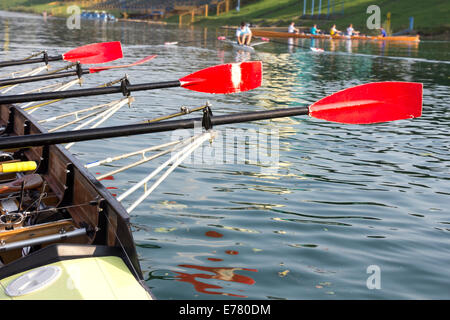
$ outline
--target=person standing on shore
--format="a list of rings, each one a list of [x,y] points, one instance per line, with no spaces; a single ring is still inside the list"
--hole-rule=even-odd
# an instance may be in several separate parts
[[[244,21],[242,21],[240,26],[237,30],[236,33],[237,41],[239,45],[250,45],[252,36],[252,33],[249,27],[248,27]]]

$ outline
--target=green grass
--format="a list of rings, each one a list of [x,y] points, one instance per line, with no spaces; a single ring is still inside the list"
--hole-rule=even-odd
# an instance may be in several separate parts
[[[341,1],[335,0],[335,15],[332,20],[321,20],[299,19],[303,12],[303,0],[261,0],[250,4],[242,6],[238,14],[234,8],[227,13],[219,16],[213,15],[209,17],[197,18],[196,24],[215,26],[232,25],[238,25],[242,20],[262,26],[280,26],[287,27],[292,20],[298,25],[311,27],[313,23],[317,23],[321,29],[328,30],[334,22],[340,30],[345,29],[350,23],[354,24],[355,29],[371,34],[375,34],[379,32],[367,29],[366,24],[367,19],[370,15],[366,13],[367,6],[375,4],[381,8],[381,22],[385,24],[387,12],[391,12],[391,29],[396,32],[409,28],[409,17],[414,16],[414,29],[422,34],[437,34],[450,32],[450,2],[446,0],[386,0],[382,1],[366,0],[345,0],[344,15],[341,15]],[[322,0],[321,15],[327,15],[327,0]],[[308,1],[307,16],[311,14],[311,1]],[[318,0],[315,0],[315,14],[318,14]],[[240,1],[245,4],[245,0]]]
[[[61,0],[57,1],[39,0],[2,0],[0,3],[0,10],[5,10],[23,12],[41,14],[45,11],[47,11],[49,15],[52,11],[55,16],[68,16],[67,9],[68,6],[74,4],[71,2],[65,2]]]
[[[287,27],[291,21],[295,21],[296,25],[310,27],[316,22],[321,29],[328,31],[332,24],[336,23],[338,29],[343,30],[352,22],[355,28],[367,34],[378,34],[377,30],[367,30],[366,21],[369,16],[366,12],[368,6],[375,4],[381,8],[381,22],[385,24],[387,12],[391,12],[391,28],[394,33],[408,28],[410,15],[414,17],[414,29],[423,35],[437,35],[441,34],[448,38],[450,34],[450,2],[446,0],[430,0],[426,1],[420,0],[345,0],[344,14],[340,16],[341,10],[341,0],[334,0],[336,13],[331,20],[320,20],[300,19],[303,12],[303,0],[241,0],[241,9],[238,14],[232,5],[230,12],[215,16],[215,8],[211,9],[209,17],[201,17],[197,16],[195,24],[216,27],[227,25],[236,26],[243,20],[261,26],[280,26]],[[41,14],[44,10],[48,12],[53,12],[58,15],[66,15],[66,5],[62,0],[57,4],[50,5],[51,1],[45,0],[1,0],[0,5],[0,10],[6,10],[28,12]],[[326,15],[327,9],[327,0],[322,0],[322,6],[321,11],[322,15]],[[166,19],[167,22],[178,23],[178,15]],[[311,15],[311,0],[307,0],[307,16]],[[315,14],[318,13],[319,0],[315,0]],[[190,17],[186,16],[184,21],[189,21]]]

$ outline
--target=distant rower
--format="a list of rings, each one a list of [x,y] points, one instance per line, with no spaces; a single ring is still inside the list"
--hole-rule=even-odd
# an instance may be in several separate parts
[[[243,45],[250,45],[251,40],[252,36],[252,33],[250,29],[246,24],[245,22],[241,22],[241,24],[239,28],[237,29],[236,34],[238,44]]]
[[[354,24],[350,24],[348,28],[347,29],[347,36],[352,36],[353,34],[357,35],[361,32],[354,30],[353,25]]]
[[[321,30],[317,28],[317,24],[314,24],[310,31],[312,35],[317,35]]]
[[[293,22],[292,21],[288,28],[288,33],[297,33],[297,34],[299,33],[299,29],[297,28],[295,28],[295,23]]]
[[[330,30],[330,35],[332,36],[342,34],[342,32],[336,29],[336,25],[334,23],[332,27]]]

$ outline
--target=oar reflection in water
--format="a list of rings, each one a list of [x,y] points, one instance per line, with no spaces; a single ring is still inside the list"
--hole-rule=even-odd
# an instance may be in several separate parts
[[[186,265],[182,264],[178,267],[195,269],[212,273],[214,274],[199,273],[189,274],[191,273],[174,272],[178,274],[177,281],[186,282],[191,283],[196,291],[200,293],[229,296],[234,297],[246,298],[248,296],[218,291],[211,291],[211,289],[224,289],[221,286],[200,281],[197,279],[214,279],[250,285],[252,285],[256,282],[250,277],[234,273],[239,270],[255,272],[258,270],[254,269],[229,267],[210,267],[194,265]]]
[[[211,267],[188,264],[180,264],[179,267],[199,270],[208,272],[212,274],[202,273],[193,273],[193,274],[182,272],[174,272],[179,275],[174,278],[178,281],[191,283],[197,292],[206,294],[230,296],[235,297],[245,298],[248,296],[218,291],[216,291],[224,288],[221,286],[200,281],[199,279],[212,279],[251,285],[255,283],[254,279],[248,276],[238,274],[234,271],[245,271],[258,272],[258,270],[254,269],[234,267]],[[209,231],[204,234],[211,238],[222,238],[224,234],[214,231]],[[226,250],[225,253],[229,255],[236,255],[240,252],[233,250]],[[223,259],[210,257],[207,261],[218,262],[224,261]],[[213,289],[218,289],[215,291],[210,291]]]

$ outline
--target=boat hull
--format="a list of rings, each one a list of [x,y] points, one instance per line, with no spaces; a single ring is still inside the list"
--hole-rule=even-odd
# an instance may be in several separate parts
[[[356,40],[379,41],[397,41],[416,42],[420,42],[419,36],[393,36],[387,37],[375,36],[343,36],[335,35],[337,36],[325,35],[318,35],[304,34],[300,33],[298,34],[285,32],[271,31],[256,29],[251,29],[254,36],[262,37],[275,38],[297,38],[318,39],[351,40]]]
[[[152,298],[144,283],[130,226],[129,215],[123,207],[99,181],[89,173],[79,161],[63,147],[58,145],[26,148],[19,150],[15,150],[15,154],[20,155],[21,160],[34,161],[38,163],[37,173],[41,176],[47,188],[46,193],[49,204],[53,209],[62,215],[64,219],[46,221],[35,225],[25,225],[9,230],[0,230],[0,240],[4,246],[0,246],[0,256],[3,266],[0,267],[0,281],[10,282],[20,274],[42,266],[33,262],[33,257],[42,250],[46,250],[53,245],[66,245],[70,243],[76,243],[81,251],[85,250],[84,246],[92,246],[96,248],[91,256],[84,255],[83,258],[95,258],[95,251],[107,249],[115,250],[121,254],[109,254],[110,257],[119,257],[126,266],[127,272],[120,273],[129,279],[130,274],[134,281],[140,294],[142,289],[147,292],[147,297]],[[3,128],[3,135],[9,136],[35,134],[46,132],[34,119],[30,117],[20,108],[8,105],[0,105],[0,124]],[[29,255],[22,255],[22,249],[17,249],[13,246],[19,240],[33,241],[39,244],[34,252]],[[73,238],[65,238],[63,234],[57,241],[53,239],[62,233],[66,233],[83,230],[87,230],[84,235],[78,234]],[[94,299],[109,299],[114,297],[110,291],[96,294]],[[44,264],[58,258],[58,253],[53,253],[51,260],[43,260]],[[53,294],[43,295],[39,299],[54,299]],[[102,281],[108,281],[108,276],[97,279],[99,287]],[[78,251],[71,248],[72,257],[77,257]],[[88,297],[93,299],[93,296],[79,294],[78,298]],[[143,296],[139,294],[129,299],[138,299]],[[9,179],[14,177],[4,177],[0,175],[0,178]],[[80,271],[84,269],[80,260]],[[43,242],[44,238],[52,241]],[[4,290],[5,286],[1,286],[0,291]],[[61,293],[61,297],[69,296]],[[6,297],[3,292],[2,298]]]
[[[255,52],[255,49],[251,46],[245,45],[241,45],[234,42],[231,42],[232,45],[234,50],[238,50],[238,51],[240,50],[250,52]]]

